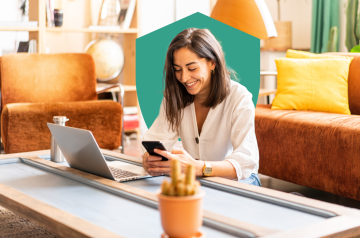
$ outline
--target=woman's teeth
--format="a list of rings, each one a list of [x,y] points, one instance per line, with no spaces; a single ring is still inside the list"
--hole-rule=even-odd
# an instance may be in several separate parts
[[[193,82],[188,84],[187,82],[186,85],[190,87],[190,86],[194,85],[197,81],[195,81]]]

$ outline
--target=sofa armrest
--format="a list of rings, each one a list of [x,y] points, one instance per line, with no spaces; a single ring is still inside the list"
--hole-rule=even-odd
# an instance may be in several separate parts
[[[257,105],[255,116],[255,127],[260,156],[260,165],[259,172],[269,176],[306,186],[359,200],[360,200],[360,163],[360,116],[306,111],[284,110],[271,110],[269,106]]]
[[[123,112],[120,104],[112,101],[101,100],[101,101],[68,102],[64,103],[21,103],[7,104],[4,108],[1,117],[1,135],[6,153],[12,153],[32,151],[50,149],[50,133],[46,123],[53,123],[53,116],[65,116],[70,119],[66,124],[67,126],[89,130],[92,132],[100,148],[109,149],[114,149],[119,147],[121,143],[122,121],[122,116]]]

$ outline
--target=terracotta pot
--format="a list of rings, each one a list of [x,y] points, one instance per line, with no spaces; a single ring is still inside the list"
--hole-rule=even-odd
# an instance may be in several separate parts
[[[202,189],[198,194],[189,196],[181,196],[181,197],[161,195],[158,191],[159,205],[159,209],[161,217],[162,226],[166,234],[170,237],[179,237],[183,238],[192,237],[196,235],[199,229],[202,225],[202,198],[204,197],[205,193]]]

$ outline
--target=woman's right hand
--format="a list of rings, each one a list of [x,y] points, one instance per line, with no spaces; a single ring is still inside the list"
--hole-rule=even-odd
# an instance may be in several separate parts
[[[147,153],[146,151],[143,156],[143,160],[142,163],[144,169],[152,176],[159,176],[165,174],[163,173],[153,172],[149,171],[149,168],[153,168],[157,166],[154,166],[150,165],[149,161],[153,162],[156,161],[160,161],[163,159],[159,156],[149,155],[148,151]]]

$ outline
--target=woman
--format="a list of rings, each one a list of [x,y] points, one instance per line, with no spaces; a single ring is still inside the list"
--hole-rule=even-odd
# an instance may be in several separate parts
[[[187,164],[194,164],[197,176],[215,176],[238,180],[240,182],[261,186],[257,173],[258,172],[259,156],[254,127],[254,119],[255,111],[251,95],[246,88],[230,79],[233,73],[227,70],[223,51],[219,43],[209,30],[203,29],[189,28],[178,34],[171,42],[167,52],[164,70],[165,86],[164,96],[159,115],[151,127],[145,134],[143,138],[144,141],[161,141],[169,151],[180,136],[184,150],[174,150],[170,152],[158,150],[154,152],[169,159],[169,161],[162,161],[160,156],[151,156],[145,151],[143,158],[143,167],[150,175],[155,176],[170,173],[170,159],[178,159],[184,168]]]

